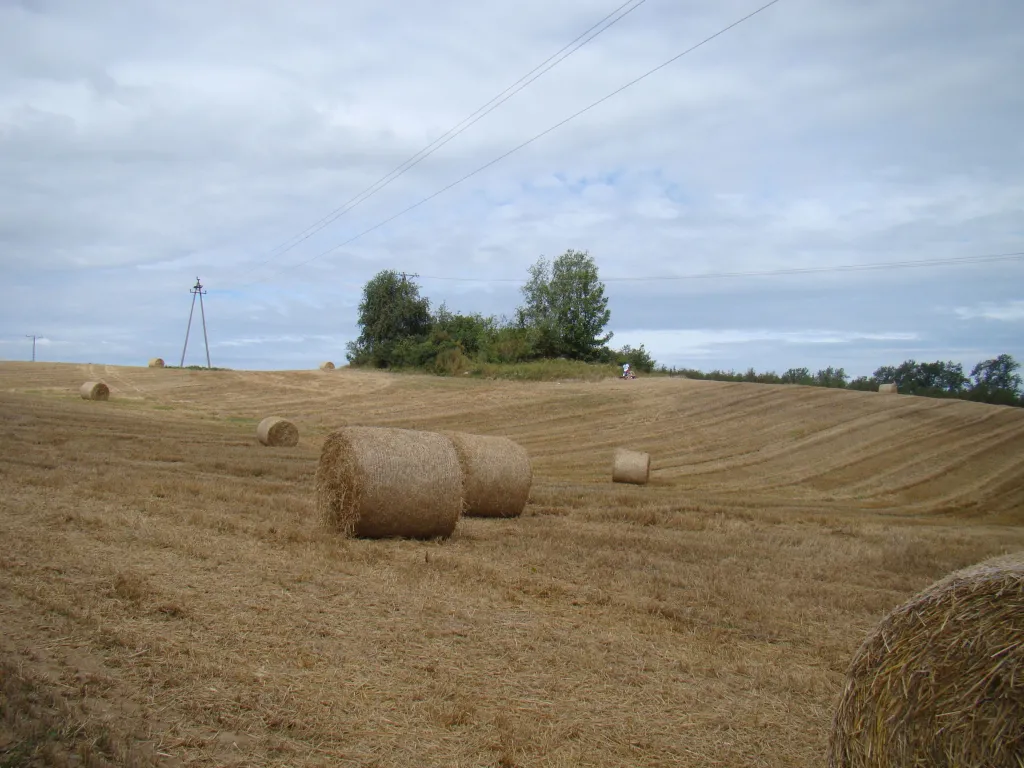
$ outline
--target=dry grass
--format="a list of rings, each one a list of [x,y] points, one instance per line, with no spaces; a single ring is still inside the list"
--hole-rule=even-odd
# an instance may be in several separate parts
[[[471,516],[508,518],[521,515],[529,498],[532,481],[532,470],[528,454],[520,445],[505,437],[469,434],[460,432],[450,432],[446,435],[452,440],[458,456],[463,478],[463,513]]]
[[[0,674],[25,693],[4,699],[17,724],[0,730],[0,765],[44,749],[71,757],[85,744],[103,759],[192,766],[807,766],[824,764],[832,711],[852,656],[871,627],[896,606],[950,571],[1024,545],[1024,411],[980,404],[853,392],[652,378],[628,383],[528,383],[397,376],[361,371],[242,372],[6,363],[0,365],[0,617]],[[322,439],[341,423],[507,435],[529,451],[535,477],[524,515],[506,520],[464,518],[446,542],[325,538],[316,521],[313,485]],[[607,462],[624,429],[658,459],[655,477],[644,487],[609,484]],[[288,413],[306,438],[292,451],[267,451],[251,438],[263,413]],[[73,395],[78,382],[104,378],[119,394],[101,413]],[[34,709],[28,695],[70,708]]]
[[[318,517],[325,528],[345,535],[372,538],[402,537],[424,539],[449,537],[456,528],[462,508],[462,479],[456,450],[448,438],[431,432],[375,427],[345,427],[329,435],[324,442],[317,470],[315,488]]]
[[[618,483],[626,483],[640,485],[645,485],[649,482],[651,458],[649,453],[620,448],[615,451],[613,459],[612,481]]]
[[[277,447],[293,447],[298,444],[299,436],[298,428],[289,420],[279,417],[270,416],[263,419],[257,426],[256,432],[258,441],[263,445]]]
[[[952,768],[958,766],[1016,766],[1024,755],[1024,552],[1017,552],[949,575],[892,612],[870,635],[854,657],[835,717],[829,745],[829,765],[833,768],[879,768],[916,765]]]

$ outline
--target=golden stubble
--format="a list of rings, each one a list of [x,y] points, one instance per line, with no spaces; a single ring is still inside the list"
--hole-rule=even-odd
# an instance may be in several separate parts
[[[675,380],[522,384],[347,371],[241,372],[0,363],[0,623],[0,672],[3,689],[0,754],[36,754],[55,764],[438,766],[823,765],[832,711],[853,653],[884,614],[950,570],[1024,546],[1024,414],[1018,409],[851,392]],[[463,518],[448,541],[361,540],[326,534],[316,520],[314,480],[324,438],[347,424],[509,436],[528,451],[533,471],[531,498],[520,518]],[[651,453],[653,470],[647,486],[612,485],[607,469],[626,432],[630,448]],[[302,435],[296,447],[267,450],[253,434],[267,412],[292,420]],[[109,402],[84,402],[76,392],[83,379],[109,383]]]

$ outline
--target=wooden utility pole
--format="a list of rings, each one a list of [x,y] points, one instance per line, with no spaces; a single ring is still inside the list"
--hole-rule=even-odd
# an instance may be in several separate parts
[[[26,334],[26,338],[32,338],[32,362],[36,362],[36,343],[37,335],[33,334]]]

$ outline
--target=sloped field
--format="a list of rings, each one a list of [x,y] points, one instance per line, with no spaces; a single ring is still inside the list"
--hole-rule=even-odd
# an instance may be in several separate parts
[[[486,382],[346,371],[230,372],[0,363],[0,703],[0,761],[34,754],[73,764],[437,766],[821,765],[833,697],[855,647],[883,612],[949,570],[1024,544],[1024,410],[977,404],[808,388],[657,379],[587,383]],[[344,541],[322,534],[312,521],[312,482],[321,441],[333,426],[352,423],[509,435],[529,450],[536,472],[531,502],[521,520],[464,520],[448,543]],[[611,451],[619,444],[653,453],[652,483],[643,488],[610,484]],[[255,425],[266,415],[287,416],[302,432],[295,449],[265,449],[254,440]],[[109,403],[82,401],[76,387],[100,377],[112,388]]]

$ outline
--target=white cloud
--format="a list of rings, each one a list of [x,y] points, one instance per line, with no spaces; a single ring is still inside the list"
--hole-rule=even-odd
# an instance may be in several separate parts
[[[229,339],[212,343],[210,347],[236,347],[290,344],[288,345],[303,344],[309,342],[320,342],[344,345],[344,340],[336,336],[326,335],[294,335],[284,334],[282,335],[271,335],[259,337]]]
[[[788,345],[829,345],[848,344],[864,341],[914,341],[920,337],[915,332],[893,332],[873,333],[821,330],[811,330],[791,332],[765,329],[656,329],[620,331],[614,335],[615,344],[637,347],[642,345],[657,358],[666,359],[706,357],[721,353],[721,348],[737,345],[776,343]]]
[[[1024,320],[1024,300],[1014,300],[999,304],[984,303],[970,307],[959,307],[955,308],[956,315],[964,320],[980,319],[1013,322]]]

